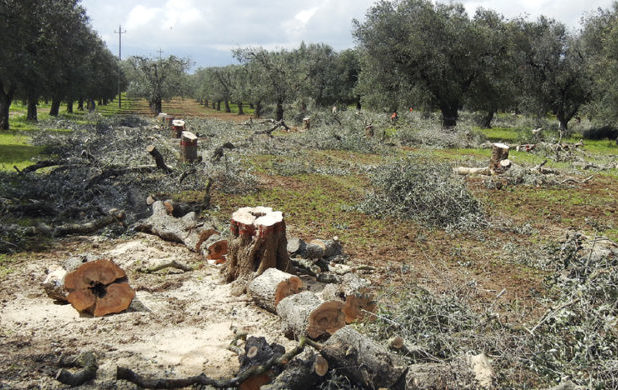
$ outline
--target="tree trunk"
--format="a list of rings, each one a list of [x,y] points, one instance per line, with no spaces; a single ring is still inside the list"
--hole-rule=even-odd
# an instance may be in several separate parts
[[[60,103],[61,103],[59,98],[54,97],[53,96],[49,114],[48,115],[57,117],[59,114]]]
[[[212,109],[216,109],[216,103],[214,100],[212,103]]]
[[[278,121],[282,121],[283,119],[283,114],[284,112],[282,99],[277,101],[276,110],[276,116],[275,120]]]
[[[509,150],[509,146],[505,144],[501,143],[493,143],[492,146],[492,153],[489,166],[491,172],[496,173],[502,173],[511,166],[508,163],[508,167],[501,162],[508,161]]]
[[[243,104],[242,102],[238,102],[238,115],[244,115]]]
[[[94,99],[90,98],[88,101],[88,109],[90,113],[94,112],[96,108],[96,104]]]
[[[346,326],[334,333],[323,345],[321,352],[328,362],[331,368],[337,370],[363,388],[375,389],[379,388],[398,389],[405,389],[406,368],[403,360],[366,336],[362,335],[350,326]]]
[[[225,110],[226,113],[231,113],[231,109],[229,103],[230,102],[226,99],[224,102]]]
[[[262,114],[262,105],[261,101],[257,101],[259,102],[256,102],[254,111],[254,115],[256,118],[260,118]]]
[[[488,110],[484,116],[481,119],[479,124],[481,128],[488,129],[492,128],[491,127],[491,123],[496,112],[492,110]]]
[[[233,294],[239,295],[245,291],[248,283],[254,278],[260,275],[267,269],[273,267],[285,272],[290,268],[290,262],[287,250],[286,228],[282,212],[273,210],[267,207],[243,207],[233,213],[231,221],[232,238],[229,243],[228,260],[222,270],[228,283],[234,281]]]
[[[249,107],[250,109],[254,109],[254,107],[253,103],[249,103]]]
[[[288,296],[298,293],[302,287],[303,283],[298,277],[274,268],[269,268],[261,275],[253,279],[248,286],[248,292],[259,306],[271,312],[276,312],[276,308],[281,300]]]
[[[66,109],[67,113],[73,113],[73,109],[74,101],[71,99],[67,101],[67,107]]]
[[[209,107],[209,103],[208,99],[204,99],[204,103],[202,104],[206,107]]]
[[[289,338],[299,338],[305,335],[313,339],[315,339],[325,334],[333,334],[338,330],[345,326],[345,318],[342,310],[343,306],[343,302],[336,300],[324,301],[315,294],[309,291],[305,291],[300,293],[289,296],[281,300],[277,306],[277,314],[281,317],[283,330],[284,335]]]
[[[9,112],[10,106],[12,102],[14,89],[9,90],[6,94],[3,88],[2,83],[0,83],[0,130],[9,130]]]
[[[27,120],[36,122],[38,120],[37,109],[38,97],[31,96],[28,98],[27,115]]]
[[[78,103],[77,110],[80,111],[84,111],[84,100],[85,99],[82,98],[78,99]]]
[[[118,313],[127,309],[135,296],[135,291],[129,286],[125,271],[109,260],[98,260],[91,262],[85,263],[76,270],[66,275],[65,280],[65,289],[69,292],[67,299],[77,311],[91,314],[98,317],[113,313]]]
[[[216,102],[216,109],[217,111],[221,111],[221,102],[220,100]]]
[[[356,110],[359,111],[360,111],[362,106],[361,105],[361,96],[359,95],[357,95],[356,102]]]
[[[457,107],[449,106],[441,106],[442,120],[442,124],[444,128],[449,129],[454,128],[456,125],[458,117],[458,111]]]

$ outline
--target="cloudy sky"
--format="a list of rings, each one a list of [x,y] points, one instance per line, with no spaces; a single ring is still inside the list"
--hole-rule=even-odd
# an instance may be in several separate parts
[[[196,67],[232,64],[231,49],[250,46],[260,46],[271,49],[297,47],[301,41],[326,43],[338,50],[353,47],[354,43],[351,33],[353,18],[362,20],[367,10],[376,0],[133,0],[82,0],[93,27],[105,41],[112,52],[118,54],[118,31],[120,24],[126,33],[122,35],[122,58],[132,55],[157,57],[161,49],[163,56],[173,55],[191,58]],[[544,15],[560,20],[573,29],[578,28],[581,16],[600,8],[610,8],[612,0],[477,0],[463,2],[470,15],[479,7],[496,10],[507,17],[527,16],[532,19]]]

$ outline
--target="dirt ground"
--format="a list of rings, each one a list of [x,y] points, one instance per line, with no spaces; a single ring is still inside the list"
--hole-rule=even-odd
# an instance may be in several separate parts
[[[135,388],[131,383],[114,380],[116,366],[129,367],[140,373],[161,377],[182,377],[204,373],[209,376],[230,378],[239,369],[238,356],[226,348],[234,338],[236,332],[245,332],[250,335],[263,336],[270,342],[280,343],[288,349],[296,344],[281,335],[277,316],[255,306],[246,295],[235,297],[230,294],[229,285],[223,284],[219,274],[219,266],[207,264],[184,246],[166,242],[154,236],[140,234],[130,239],[110,240],[100,237],[81,237],[59,242],[54,250],[37,254],[15,265],[16,270],[4,279],[0,293],[0,389],[17,389],[34,388],[51,389],[67,387],[54,380],[61,356],[76,355],[83,351],[95,350],[99,365],[97,379],[83,388]],[[129,312],[97,318],[81,316],[69,305],[55,304],[46,294],[41,286],[47,272],[71,256],[88,253],[100,258],[111,258],[127,272],[130,285],[138,292]],[[148,267],[173,260],[199,266],[197,270],[185,273],[174,270],[148,274],[137,271],[141,267]]]

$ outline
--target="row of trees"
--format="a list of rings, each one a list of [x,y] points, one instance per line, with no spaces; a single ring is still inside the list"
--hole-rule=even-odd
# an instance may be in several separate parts
[[[0,60],[0,129],[9,129],[9,108],[14,98],[26,101],[28,105],[28,119],[37,120],[37,104],[41,98],[52,100],[50,115],[57,115],[61,102],[67,102],[67,111],[72,112],[74,102],[78,102],[81,108],[84,101],[90,101],[92,105],[95,99],[111,99],[115,96],[118,77],[118,61],[109,51],[104,43],[90,27],[83,7],[78,4],[80,0],[0,0]]]
[[[479,9],[473,17],[468,16],[463,6],[455,3],[434,3],[428,0],[380,1],[368,10],[364,22],[355,21],[353,31],[357,44],[356,49],[339,52],[324,44],[301,44],[299,49],[267,51],[261,48],[235,49],[234,54],[240,65],[199,69],[190,79],[193,96],[220,109],[221,101],[229,112],[229,101],[238,104],[241,111],[243,102],[251,102],[258,114],[265,104],[274,104],[276,119],[282,119],[285,105],[295,102],[303,108],[310,102],[319,106],[326,106],[338,103],[364,105],[374,109],[392,111],[412,106],[428,110],[441,110],[444,127],[456,126],[459,111],[464,108],[482,113],[481,124],[489,128],[492,119],[499,110],[519,111],[541,116],[551,113],[556,116],[563,130],[567,130],[570,120],[576,116],[586,114],[604,123],[618,121],[618,28],[618,9],[599,11],[585,20],[581,33],[570,32],[561,22],[543,17],[535,21],[520,19],[507,20],[497,12]]]

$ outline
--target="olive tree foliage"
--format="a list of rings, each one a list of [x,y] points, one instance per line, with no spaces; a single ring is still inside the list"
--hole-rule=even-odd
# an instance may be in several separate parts
[[[577,114],[581,107],[591,99],[593,83],[588,63],[580,38],[569,33],[563,24],[551,19],[541,17],[535,22],[519,21],[515,39],[517,62],[519,66],[518,77],[523,85],[521,107],[526,111],[542,116],[549,112],[555,115],[560,124],[560,129],[564,132],[568,130],[568,122]]]
[[[607,125],[615,125],[618,121],[618,3],[614,3],[611,9],[600,9],[585,19],[581,37],[582,45],[585,55],[589,60],[589,66],[590,72],[593,76],[593,91],[591,101],[587,108],[588,114],[592,116],[600,123]]]
[[[84,8],[80,5],[78,0],[0,0],[0,34],[2,41],[0,49],[0,129],[9,129],[8,110],[13,99],[20,98],[28,102],[28,119],[36,120],[36,107],[39,99],[43,96],[52,98],[56,108],[62,99],[72,99],[75,95],[90,96],[98,95],[106,92],[97,89],[98,81],[117,75],[113,57],[90,27]]]
[[[189,82],[186,73],[191,62],[187,59],[179,58],[173,55],[166,58],[156,60],[149,58],[137,56],[127,58],[125,69],[128,77],[128,87],[127,92],[130,97],[142,97],[147,99],[152,113],[156,115],[162,111],[162,101],[171,99],[171,97],[188,95],[189,87]]]
[[[354,33],[362,58],[362,66],[358,89],[366,103],[374,107],[392,110],[414,104],[440,109],[444,128],[456,126],[458,112],[471,90],[473,83],[482,72],[491,54],[487,52],[485,38],[470,19],[461,4],[434,4],[428,0],[402,0],[388,1],[382,0],[369,9],[364,22],[354,21]]]

